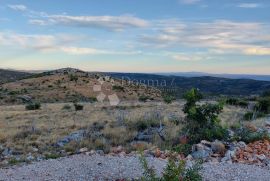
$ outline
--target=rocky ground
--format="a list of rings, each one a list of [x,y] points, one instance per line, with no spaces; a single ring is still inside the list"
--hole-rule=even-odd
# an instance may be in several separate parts
[[[141,177],[143,173],[143,170],[139,161],[138,156],[103,156],[96,154],[92,155],[81,154],[58,159],[39,162],[23,166],[17,166],[12,168],[0,170],[0,181],[20,181],[24,180],[31,181],[47,180],[54,181],[67,181],[74,180],[78,181],[91,180],[101,181],[106,180],[129,179],[137,179]],[[252,165],[247,165],[236,163],[231,164],[227,163],[204,163],[203,166],[202,173],[204,180],[215,181],[240,180],[251,181],[253,180],[268,181],[270,177],[270,173],[267,169]],[[147,157],[149,165],[153,166],[159,175],[161,174],[163,169],[166,165],[166,160],[153,157]]]

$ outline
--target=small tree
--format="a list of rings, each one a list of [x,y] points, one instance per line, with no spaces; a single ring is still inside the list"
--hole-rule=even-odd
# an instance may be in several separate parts
[[[205,139],[211,141],[215,139],[223,139],[226,135],[227,131],[220,125],[220,121],[218,117],[218,116],[221,112],[223,108],[220,104],[211,104],[197,105],[196,103],[202,99],[202,94],[196,89],[191,89],[191,90],[187,92],[184,96],[185,100],[186,98],[186,103],[183,110],[186,115],[187,113],[186,118],[187,122],[185,128],[184,126],[184,131],[188,136],[190,140],[190,143],[196,143],[203,139]]]

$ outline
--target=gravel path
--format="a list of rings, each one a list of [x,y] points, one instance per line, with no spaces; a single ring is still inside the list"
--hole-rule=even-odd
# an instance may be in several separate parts
[[[204,170],[203,168],[202,174],[205,180],[210,181],[270,181],[270,170],[268,169],[259,167],[254,165],[240,164],[235,164],[237,163],[231,164],[220,163],[216,164],[210,163],[205,163],[203,166]]]
[[[142,174],[142,169],[138,157],[133,156],[123,157],[101,156],[97,155],[89,156],[82,154],[55,160],[49,160],[24,166],[16,166],[12,168],[0,170],[0,180],[3,181],[51,181],[94,181],[113,180],[123,178],[139,178]],[[270,170],[264,169],[254,166],[238,164],[208,164],[204,164],[204,168],[202,172],[205,180],[214,181],[220,180],[222,181],[233,180],[254,181],[252,180],[263,181],[269,181],[270,175]],[[150,165],[154,166],[154,167],[160,175],[166,164],[166,161],[150,157],[147,159]]]

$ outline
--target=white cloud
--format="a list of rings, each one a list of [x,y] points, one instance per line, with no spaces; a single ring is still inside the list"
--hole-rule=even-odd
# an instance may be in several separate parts
[[[60,47],[60,50],[68,54],[77,55],[83,55],[96,54],[100,54],[103,52],[96,49],[90,48],[73,47]]]
[[[30,24],[42,26],[48,25],[48,23],[46,21],[37,19],[31,19],[28,21]]]
[[[179,61],[197,61],[204,60],[204,57],[196,55],[192,55],[180,54],[176,54],[178,55],[173,55],[172,58]]]
[[[14,5],[8,5],[9,8],[14,10],[17,11],[26,11],[27,9],[28,8],[24,5],[18,4]]]
[[[267,55],[269,50],[269,46],[270,36],[267,30],[270,28],[270,24],[265,24],[253,22],[248,23],[228,21],[222,20],[215,21],[206,23],[185,23],[180,21],[176,22],[175,21],[171,24],[166,23],[163,29],[160,24],[157,32],[150,35],[143,35],[140,39],[144,46],[150,47],[163,48],[165,47],[170,48],[197,48],[204,49],[210,53],[221,54],[238,54],[251,55],[249,54],[258,55]],[[186,59],[181,57],[177,59]]]
[[[81,36],[76,37],[68,35],[29,35],[13,33],[0,32],[0,46],[6,46],[9,48],[16,48],[28,50],[33,50],[45,53],[60,52],[71,55],[98,55],[102,54],[117,55],[128,55],[141,54],[141,51],[121,51],[102,49],[98,49],[90,47],[82,47],[75,44],[80,42],[82,38]]]
[[[30,24],[43,26],[46,25],[58,25],[74,27],[97,28],[101,28],[113,31],[121,31],[128,28],[143,28],[148,26],[149,22],[145,20],[131,15],[109,16],[77,16],[67,15],[66,13],[62,14],[58,14],[50,15],[45,12],[41,12],[32,10],[23,5],[8,5],[8,7],[14,10],[19,11],[24,11],[25,15],[32,19],[28,21]]]
[[[244,53],[248,55],[270,55],[270,48],[258,47],[249,47],[251,48],[247,48],[243,50]]]
[[[257,3],[240,3],[242,4],[238,4],[237,7],[244,8],[256,8],[261,7],[261,4]]]
[[[195,4],[201,1],[202,0],[180,0],[181,3],[188,4]]]
[[[37,19],[33,20],[30,21],[31,24],[40,25],[54,25],[71,26],[76,27],[97,28],[101,28],[109,30],[117,31],[121,31],[127,28],[140,28],[147,27],[149,23],[145,20],[132,16],[128,15],[116,16],[79,16],[57,15],[48,15],[45,20],[41,20]]]

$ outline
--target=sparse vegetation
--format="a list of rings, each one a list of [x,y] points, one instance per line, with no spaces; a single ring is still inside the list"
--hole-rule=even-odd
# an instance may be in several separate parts
[[[176,162],[173,158],[169,159],[168,163],[165,169],[162,177],[160,178],[156,175],[155,170],[148,165],[147,161],[144,156],[141,156],[140,159],[142,165],[144,169],[144,176],[140,179],[143,181],[180,181],[178,180],[187,181],[201,181],[202,177],[199,172],[201,169],[201,164],[202,163],[198,162],[191,167],[190,168],[186,168],[185,161],[182,160],[178,162]]]
[[[150,98],[150,97],[145,95],[141,95],[139,98],[139,101],[144,102],[146,102],[148,100],[152,100],[152,98]]]
[[[242,128],[239,128],[235,130],[235,134],[233,138],[234,141],[243,141],[247,143],[249,143],[260,140],[269,139],[270,139],[270,138],[267,132],[265,131],[258,132],[254,131],[251,130],[245,127],[240,127]]]
[[[176,99],[174,96],[170,95],[166,95],[168,94],[164,95],[163,96],[163,101],[168,104],[172,103],[175,99],[176,101]]]
[[[113,85],[112,89],[116,91],[120,91],[124,92],[124,87],[117,85]]]
[[[230,105],[244,107],[245,109],[248,105],[248,102],[246,100],[242,99],[233,98],[229,98],[226,100],[226,104]]]
[[[254,119],[261,118],[266,116],[266,114],[261,112],[247,112],[246,114],[245,112],[244,119],[244,120],[249,121],[253,120]]]
[[[25,106],[26,110],[37,110],[41,108],[41,104],[37,102],[32,102],[34,103],[30,103]]]

